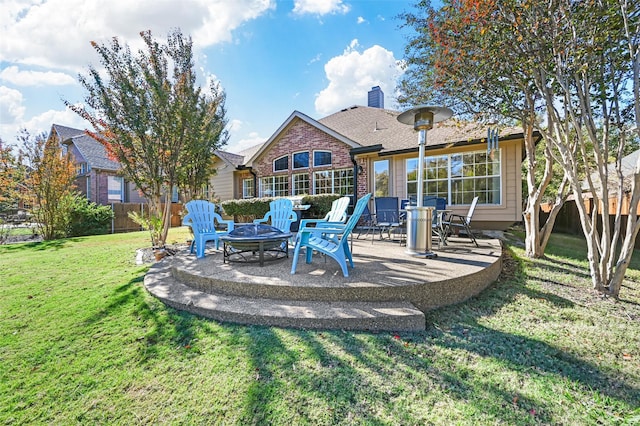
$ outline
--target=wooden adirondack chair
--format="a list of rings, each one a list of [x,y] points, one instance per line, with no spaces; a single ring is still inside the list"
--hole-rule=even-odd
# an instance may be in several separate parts
[[[190,226],[194,235],[194,239],[190,248],[190,253],[193,253],[195,248],[197,258],[201,258],[205,256],[205,246],[207,241],[215,241],[216,249],[219,249],[219,237],[226,234],[234,229],[234,222],[231,220],[224,220],[215,210],[215,204],[204,200],[193,200],[185,204],[188,213],[183,219],[182,225]],[[221,224],[226,224],[226,230],[216,230],[216,223]]]
[[[270,202],[270,211],[261,219],[256,219],[252,222],[255,224],[268,223],[272,226],[279,229],[283,232],[290,232],[291,224],[297,220],[297,216],[293,208],[293,204],[291,200],[284,198],[279,198]]]
[[[293,259],[291,274],[295,274],[297,263],[301,248],[306,247],[306,263],[311,264],[314,250],[335,260],[341,267],[344,277],[348,277],[347,260],[352,269],[354,267],[352,256],[349,246],[348,238],[354,228],[359,220],[361,215],[371,196],[370,193],[358,200],[352,215],[344,225],[331,226],[329,225],[317,228],[303,227],[298,232],[299,237],[296,243]],[[335,240],[326,238],[323,236],[330,233],[337,235]]]

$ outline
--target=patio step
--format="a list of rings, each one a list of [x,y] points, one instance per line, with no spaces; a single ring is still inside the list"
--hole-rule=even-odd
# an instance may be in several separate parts
[[[335,329],[385,331],[425,331],[425,315],[409,302],[403,301],[370,302],[350,301],[329,302],[325,301],[274,299],[231,295],[213,292],[203,292],[180,282],[172,275],[170,267],[161,263],[156,263],[145,276],[144,285],[150,293],[172,307],[217,320],[246,324],[312,329]]]

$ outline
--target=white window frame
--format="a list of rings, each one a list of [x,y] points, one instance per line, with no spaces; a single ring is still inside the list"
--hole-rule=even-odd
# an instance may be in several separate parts
[[[308,173],[299,173],[292,175],[292,194],[293,196],[310,194],[310,188],[311,180]],[[306,185],[303,184],[300,188],[300,184],[306,182]],[[306,177],[306,181],[301,178]]]
[[[424,184],[425,184],[424,195],[431,195],[446,196],[449,205],[467,205],[471,203],[472,198],[476,195],[480,196],[479,204],[492,205],[501,205],[503,201],[503,193],[504,183],[502,179],[503,155],[502,148],[496,151],[498,157],[498,161],[494,161],[482,163],[473,163],[465,165],[468,168],[473,168],[473,174],[464,177],[464,157],[473,155],[475,160],[476,153],[481,156],[488,155],[485,150],[470,151],[451,154],[447,154],[444,156],[434,156],[426,157],[427,159],[431,158],[446,157],[447,165],[447,176],[446,180],[447,194],[429,192],[427,188],[430,182],[444,181],[446,179],[440,178],[428,180],[425,175]],[[457,193],[454,194],[453,181],[460,181],[474,182],[474,186],[482,179],[490,179],[497,180],[499,186],[498,193],[498,200],[490,203],[486,202],[487,197],[482,197],[481,193],[488,194],[493,191],[484,188],[471,191],[467,191],[467,195],[462,194],[462,200],[458,200]],[[414,195],[409,190],[409,185],[413,183],[417,185],[417,180],[409,180],[408,175],[410,171],[409,163],[418,160],[416,157],[405,159],[405,187],[407,191],[407,196]],[[457,174],[453,176],[453,165],[452,157],[462,155],[462,165],[463,169],[461,177]],[[486,175],[476,176],[475,174],[476,170],[487,164],[497,165],[497,170],[493,170],[490,175],[487,170]],[[425,174],[428,175],[428,168],[425,166]]]
[[[317,195],[334,193],[344,195],[348,195],[353,194],[354,188],[354,183],[353,168],[344,168],[346,169],[324,170],[314,172],[313,193]],[[350,175],[350,183],[347,185],[341,185],[341,179],[345,178],[339,175],[343,174]],[[329,185],[325,185],[321,188],[318,188],[319,181],[328,181]],[[323,176],[320,179],[319,176]]]
[[[294,170],[300,170],[309,169],[309,165],[311,160],[309,153],[309,151],[298,151],[293,153],[292,154],[292,160],[291,169]],[[295,167],[295,158],[297,154],[307,154],[307,165],[302,167]]]
[[[254,179],[252,178],[246,178],[242,180],[242,195],[243,199],[253,198],[255,193],[254,186]]]
[[[124,187],[124,181],[123,177],[119,176],[107,175],[107,200],[110,202],[123,202]]]
[[[332,151],[328,150],[314,150],[313,153],[313,167],[329,167],[332,165],[333,159],[333,155]],[[329,163],[327,164],[323,164],[317,165],[316,162],[315,157],[316,159],[316,153],[327,153],[329,154],[331,158]]]
[[[276,172],[281,172],[288,171],[290,166],[289,163],[289,157],[288,155],[284,155],[282,156],[277,158],[273,160],[272,166],[274,174]],[[283,159],[284,158],[286,158],[287,162],[287,167],[282,169],[276,169],[276,162]]]

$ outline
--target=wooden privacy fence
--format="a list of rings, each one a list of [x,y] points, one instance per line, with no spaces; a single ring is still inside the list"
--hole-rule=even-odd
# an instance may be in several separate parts
[[[564,204],[557,216],[554,225],[553,231],[558,232],[567,233],[584,237],[579,212],[574,200],[567,200]],[[622,214],[620,218],[623,237],[626,228],[630,207],[630,195],[626,194],[622,201]],[[612,197],[609,201],[608,206],[610,216],[609,221],[612,228],[615,224],[615,215],[617,204],[617,198]],[[540,218],[541,223],[545,222],[551,209],[551,204],[542,204]],[[585,200],[587,213],[591,213],[594,207],[594,203],[592,197]],[[635,248],[640,250],[640,232],[635,240]],[[603,230],[601,225],[598,221],[597,226],[599,231]],[[603,204],[601,203],[598,210],[601,213]],[[636,206],[636,207],[640,215],[640,206]]]
[[[111,207],[114,213],[114,218],[112,222],[111,233],[117,233],[138,231],[143,229],[131,219],[128,215],[129,212],[133,211],[144,214],[148,214],[149,209],[147,204],[143,203],[112,203]],[[171,227],[181,226],[182,220],[180,213],[184,206],[180,203],[171,203]]]

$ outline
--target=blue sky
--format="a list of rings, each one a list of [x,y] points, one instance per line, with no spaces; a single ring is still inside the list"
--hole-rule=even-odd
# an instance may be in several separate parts
[[[136,50],[140,45],[139,32],[149,28],[158,40],[164,40],[170,29],[177,27],[193,38],[200,84],[211,78],[219,81],[227,95],[227,116],[229,120],[230,142],[225,149],[234,152],[263,141],[270,137],[295,109],[317,119],[354,104],[367,105],[367,91],[379,84],[385,93],[385,107],[395,109],[395,85],[402,72],[401,63],[407,32],[401,29],[398,14],[413,7],[413,1],[389,0],[54,0],[0,0],[0,25],[2,29],[0,41],[0,138],[12,144],[19,128],[27,128],[31,133],[48,132],[52,123],[82,128],[87,125],[63,106],[62,98],[80,104],[85,94],[77,80],[78,73],[85,73],[89,64],[98,65],[98,57],[89,44],[91,40],[105,42],[115,35]]]

